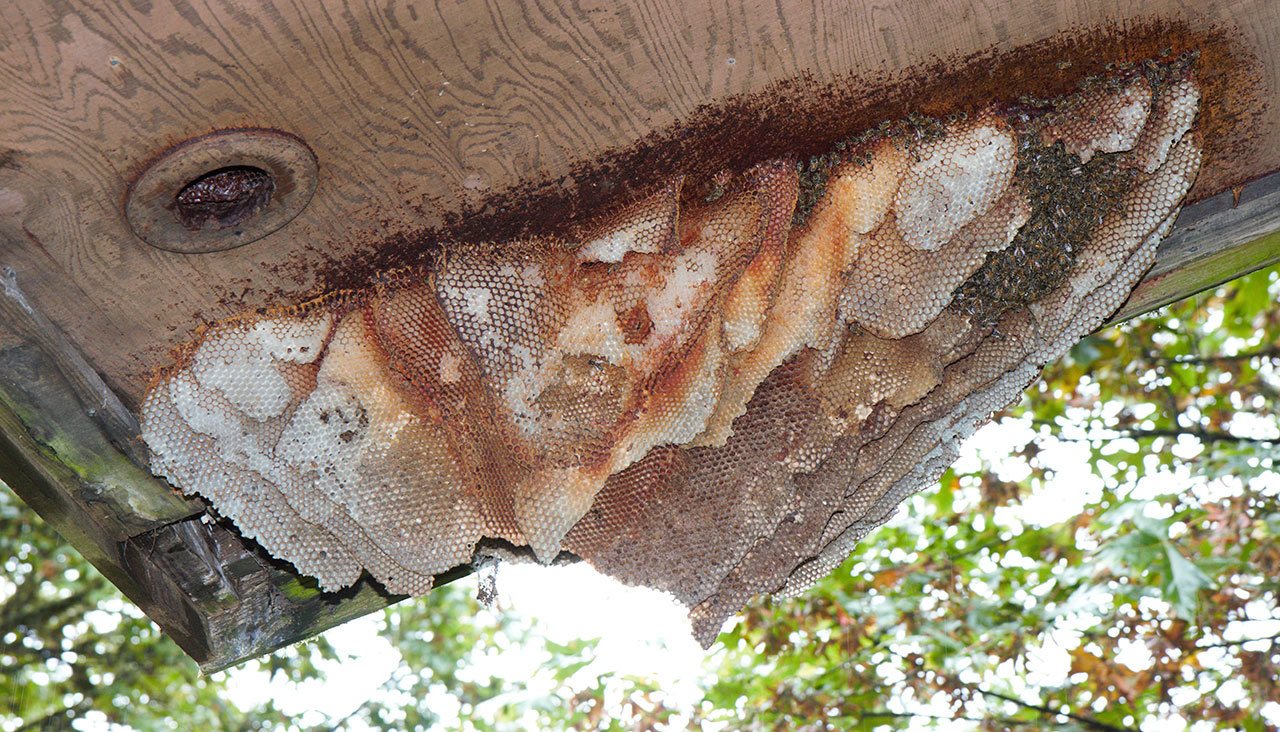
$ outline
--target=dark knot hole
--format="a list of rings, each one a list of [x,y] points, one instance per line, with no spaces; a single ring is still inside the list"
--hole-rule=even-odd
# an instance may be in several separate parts
[[[191,231],[220,230],[239,225],[256,215],[268,205],[277,186],[271,175],[262,169],[250,166],[231,166],[211,171],[195,179],[182,188],[175,197],[173,211],[181,224]]]

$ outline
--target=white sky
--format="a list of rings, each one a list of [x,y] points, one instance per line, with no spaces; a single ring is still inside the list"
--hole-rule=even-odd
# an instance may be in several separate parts
[[[702,700],[700,681],[706,674],[703,665],[707,655],[693,639],[684,609],[669,596],[646,588],[627,587],[583,564],[564,567],[547,567],[519,564],[500,567],[497,585],[499,593],[496,612],[512,612],[533,620],[541,635],[556,643],[599,639],[593,650],[594,661],[567,682],[583,684],[601,674],[641,676],[658,680],[673,706],[688,709]],[[378,634],[376,613],[335,628],[325,634],[340,654],[351,654],[352,661],[326,666],[327,681],[296,685],[281,679],[272,680],[253,663],[228,673],[232,702],[245,709],[272,698],[286,713],[303,714],[311,710],[341,719],[380,689],[400,660],[397,651]],[[491,675],[524,682],[524,694],[532,698],[552,694],[554,680],[537,675],[543,661],[535,650],[514,648],[481,658],[472,668],[477,676]],[[446,727],[456,723],[456,707],[450,698],[439,698],[431,707],[444,717]],[[474,593],[475,577],[459,581]],[[479,617],[476,622],[492,622],[492,618]]]
[[[668,596],[653,590],[627,587],[581,564],[568,567],[505,564],[498,573],[498,610],[529,618],[544,636],[557,643],[595,639],[594,662],[566,682],[579,689],[600,674],[649,677],[667,692],[667,706],[688,711],[701,701],[700,680],[706,679],[714,663],[692,639],[684,609]],[[376,615],[345,624],[325,634],[339,652],[352,655],[352,660],[328,667],[329,680],[297,686],[281,679],[271,680],[252,663],[230,673],[231,700],[245,709],[270,697],[286,712],[307,716],[308,711],[340,719],[378,691],[398,663],[398,652],[377,634]],[[1089,471],[1087,443],[1046,440],[1039,459],[1054,472],[1053,478],[1019,505],[999,510],[995,520],[1004,526],[1051,525],[1081,511],[1086,503],[1097,499],[1103,482]],[[1110,603],[1110,597],[1080,598],[1081,607],[1029,652],[1034,669],[1027,682],[1054,685],[1066,682],[1070,663],[1069,651],[1080,644],[1081,632],[1097,622],[1090,610]],[[1026,467],[1008,457],[1011,448],[1032,439],[1029,423],[989,424],[968,441],[956,467],[961,470],[975,469],[980,458],[988,459],[1003,479],[1017,480]],[[543,661],[536,649],[512,648],[485,656],[475,668],[477,675],[491,674],[511,680],[529,699],[552,694],[556,681],[538,673]],[[1227,640],[1280,633],[1280,620],[1272,616],[1273,608],[1250,608],[1254,621],[1229,626]],[[1152,663],[1150,655],[1140,643],[1126,645],[1114,661],[1138,670]],[[458,723],[456,701],[444,694],[428,701],[446,729]],[[900,708],[948,716],[951,711],[939,700],[900,700]],[[1182,485],[1196,482],[1187,474],[1140,486],[1139,497],[1161,493],[1175,480]],[[1204,499],[1219,498],[1233,491],[1230,485],[1211,487],[1199,480],[1196,490],[1205,492]],[[1188,729],[1185,722],[1173,718],[1155,731]],[[1280,722],[1280,703],[1264,709],[1272,722]],[[1227,701],[1240,692],[1229,685],[1218,694]],[[909,520],[906,505],[893,521]],[[971,722],[947,728],[971,729]],[[1265,478],[1280,485],[1280,475]],[[481,616],[476,622],[493,622]]]

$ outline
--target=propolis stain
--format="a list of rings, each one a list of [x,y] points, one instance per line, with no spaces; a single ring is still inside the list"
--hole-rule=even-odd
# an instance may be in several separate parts
[[[1245,181],[1238,163],[1256,152],[1249,132],[1267,105],[1257,61],[1232,42],[1238,34],[1229,28],[1193,27],[1179,22],[1153,21],[1144,24],[1082,28],[1062,32],[1028,46],[949,58],[879,77],[853,76],[828,83],[804,76],[777,83],[762,91],[700,107],[675,126],[652,133],[628,147],[576,165],[567,175],[538,179],[492,193],[476,205],[459,199],[424,202],[421,207],[448,212],[444,226],[404,230],[370,240],[361,256],[326,260],[324,246],[317,246],[296,266],[316,275],[316,293],[364,287],[376,281],[380,273],[433,260],[442,242],[492,242],[534,237],[569,238],[586,223],[662,187],[674,175],[685,175],[684,199],[690,204],[716,197],[718,177],[739,173],[765,159],[791,158],[804,168],[812,190],[820,189],[824,163],[842,141],[863,139],[894,120],[946,119],[1031,98],[1048,98],[1066,93],[1087,77],[1104,75],[1120,66],[1197,54],[1197,76],[1206,97],[1198,124],[1204,135],[1205,167],[1189,200],[1195,201]]]

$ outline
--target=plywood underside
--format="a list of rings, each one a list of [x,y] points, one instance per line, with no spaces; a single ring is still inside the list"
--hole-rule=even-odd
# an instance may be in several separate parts
[[[1095,0],[1037,0],[1013,3],[945,0],[918,3],[654,2],[411,5],[231,3],[188,6],[8,3],[0,11],[0,262],[12,268],[33,303],[64,331],[130,407],[135,409],[151,375],[199,324],[249,308],[297,301],[316,292],[318,263],[350,268],[368,260],[392,234],[412,234],[532,180],[557,180],[587,162],[688,118],[698,109],[801,77],[844,84],[862,78],[888,84],[895,73],[992,50],[1016,49],[1066,31],[1172,22],[1195,31],[1215,29],[1235,47],[1261,98],[1272,98],[1280,81],[1280,4],[1264,0],[1124,3]],[[121,211],[128,184],[145,163],[172,144],[224,127],[275,127],[298,135],[313,148],[320,162],[320,183],[311,205],[290,225],[257,243],[224,254],[185,255],[156,250],[130,234]],[[1197,193],[1202,197],[1280,167],[1280,109],[1271,108],[1252,122],[1252,151],[1209,162]]]
[[[1280,167],[1280,110],[1265,104],[1280,88],[1280,4],[1270,0],[1111,2],[1100,0],[931,0],[921,3],[661,0],[632,3],[227,3],[119,6],[25,1],[0,5],[0,269],[22,300],[0,298],[0,446],[14,452],[3,477],[72,540],[210,669],[269,649],[396,599],[363,585],[348,598],[318,598],[221,527],[201,528],[199,503],[179,499],[140,469],[141,452],[131,420],[153,375],[198,326],[250,309],[297,302],[412,257],[430,237],[451,228],[467,240],[512,232],[524,221],[557,225],[681,168],[704,174],[809,139],[918,108],[933,114],[976,106],[1005,79],[1020,80],[1001,93],[1037,92],[1036,78],[1060,85],[1107,61],[1207,47],[1220,100],[1210,135],[1235,135],[1210,156],[1193,196],[1204,199]],[[304,139],[320,162],[316,195],[297,219],[267,238],[231,252],[191,255],[156,250],[131,234],[122,212],[129,185],[158,153],[185,140],[236,126],[276,128]],[[1274,236],[1200,280],[1152,279],[1133,313],[1276,259]],[[1247,219],[1252,242],[1280,227],[1272,215],[1239,213],[1212,219],[1228,229]],[[272,612],[306,618],[274,624],[251,639],[231,637],[249,616]],[[964,69],[971,84],[948,83],[948,72]],[[1258,195],[1274,200],[1274,179]]]

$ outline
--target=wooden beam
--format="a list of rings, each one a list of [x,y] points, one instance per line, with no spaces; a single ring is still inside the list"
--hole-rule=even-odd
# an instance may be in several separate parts
[[[1179,216],[1170,235],[1159,247],[1156,261],[1129,299],[1107,324],[1118,323],[1203,291],[1262,268],[1280,263],[1280,173],[1274,173],[1230,191],[1226,191],[1206,200],[1185,208]]]
[[[203,657],[194,657],[205,673],[212,673],[310,637],[348,621],[407,598],[389,594],[366,577],[353,586],[337,593],[323,593],[312,579],[297,575],[290,565],[270,557],[222,523],[201,516],[160,527],[126,541],[122,551],[132,566],[145,567],[159,574],[141,577],[141,585],[168,579],[180,586],[202,613],[202,641],[208,650]],[[470,574],[470,567],[460,567],[436,577],[437,587]]]
[[[28,435],[42,435],[45,453],[73,474],[81,492],[76,497],[113,537],[118,541],[157,525],[200,513],[202,505],[180,497],[142,467],[146,461],[136,419],[53,323],[31,305],[12,270],[0,268],[0,402],[12,419],[22,422]]]
[[[1206,195],[1280,167],[1280,105],[1271,103],[1280,84],[1280,4],[1274,0],[1076,0],[848,2],[657,0],[516,3],[217,0],[196,3],[24,0],[0,3],[0,264],[14,267],[31,302],[61,329],[129,407],[136,410],[152,374],[200,325],[259,308],[298,302],[336,284],[322,273],[368,267],[426,228],[447,226],[466,211],[514,210],[564,219],[576,211],[555,202],[520,209],[522,190],[572,191],[590,212],[593,197],[608,198],[669,163],[684,172],[713,174],[724,156],[764,155],[760,148],[795,152],[901,113],[977,106],[1027,93],[1042,96],[1112,62],[1144,60],[1165,50],[1199,52],[1208,156],[1197,184]],[[230,128],[272,128],[300,138],[315,155],[319,176],[312,201],[288,226],[243,248],[198,256],[157,249],[133,235],[124,211],[130,187],[145,168],[172,146]],[[679,144],[646,147],[654,138]]]
[[[9,405],[9,388],[0,398],[0,479],[39,514],[128,598],[147,614],[189,655],[198,661],[211,656],[199,610],[188,601],[186,594],[164,573],[153,570],[148,557],[141,556],[128,560],[113,527],[105,524],[83,499],[86,485],[72,468],[61,462],[50,448],[51,442],[67,445],[67,433],[33,434]],[[139,581],[139,577],[150,577],[149,583]]]
[[[401,600],[365,579],[341,593],[326,593],[207,513],[204,502],[181,497],[144,467],[136,420],[113,405],[115,398],[56,328],[29,304],[11,271],[5,274],[0,290],[0,478],[157,624],[208,673],[311,636],[333,626]],[[438,585],[466,575],[470,568],[462,567],[438,577]]]

